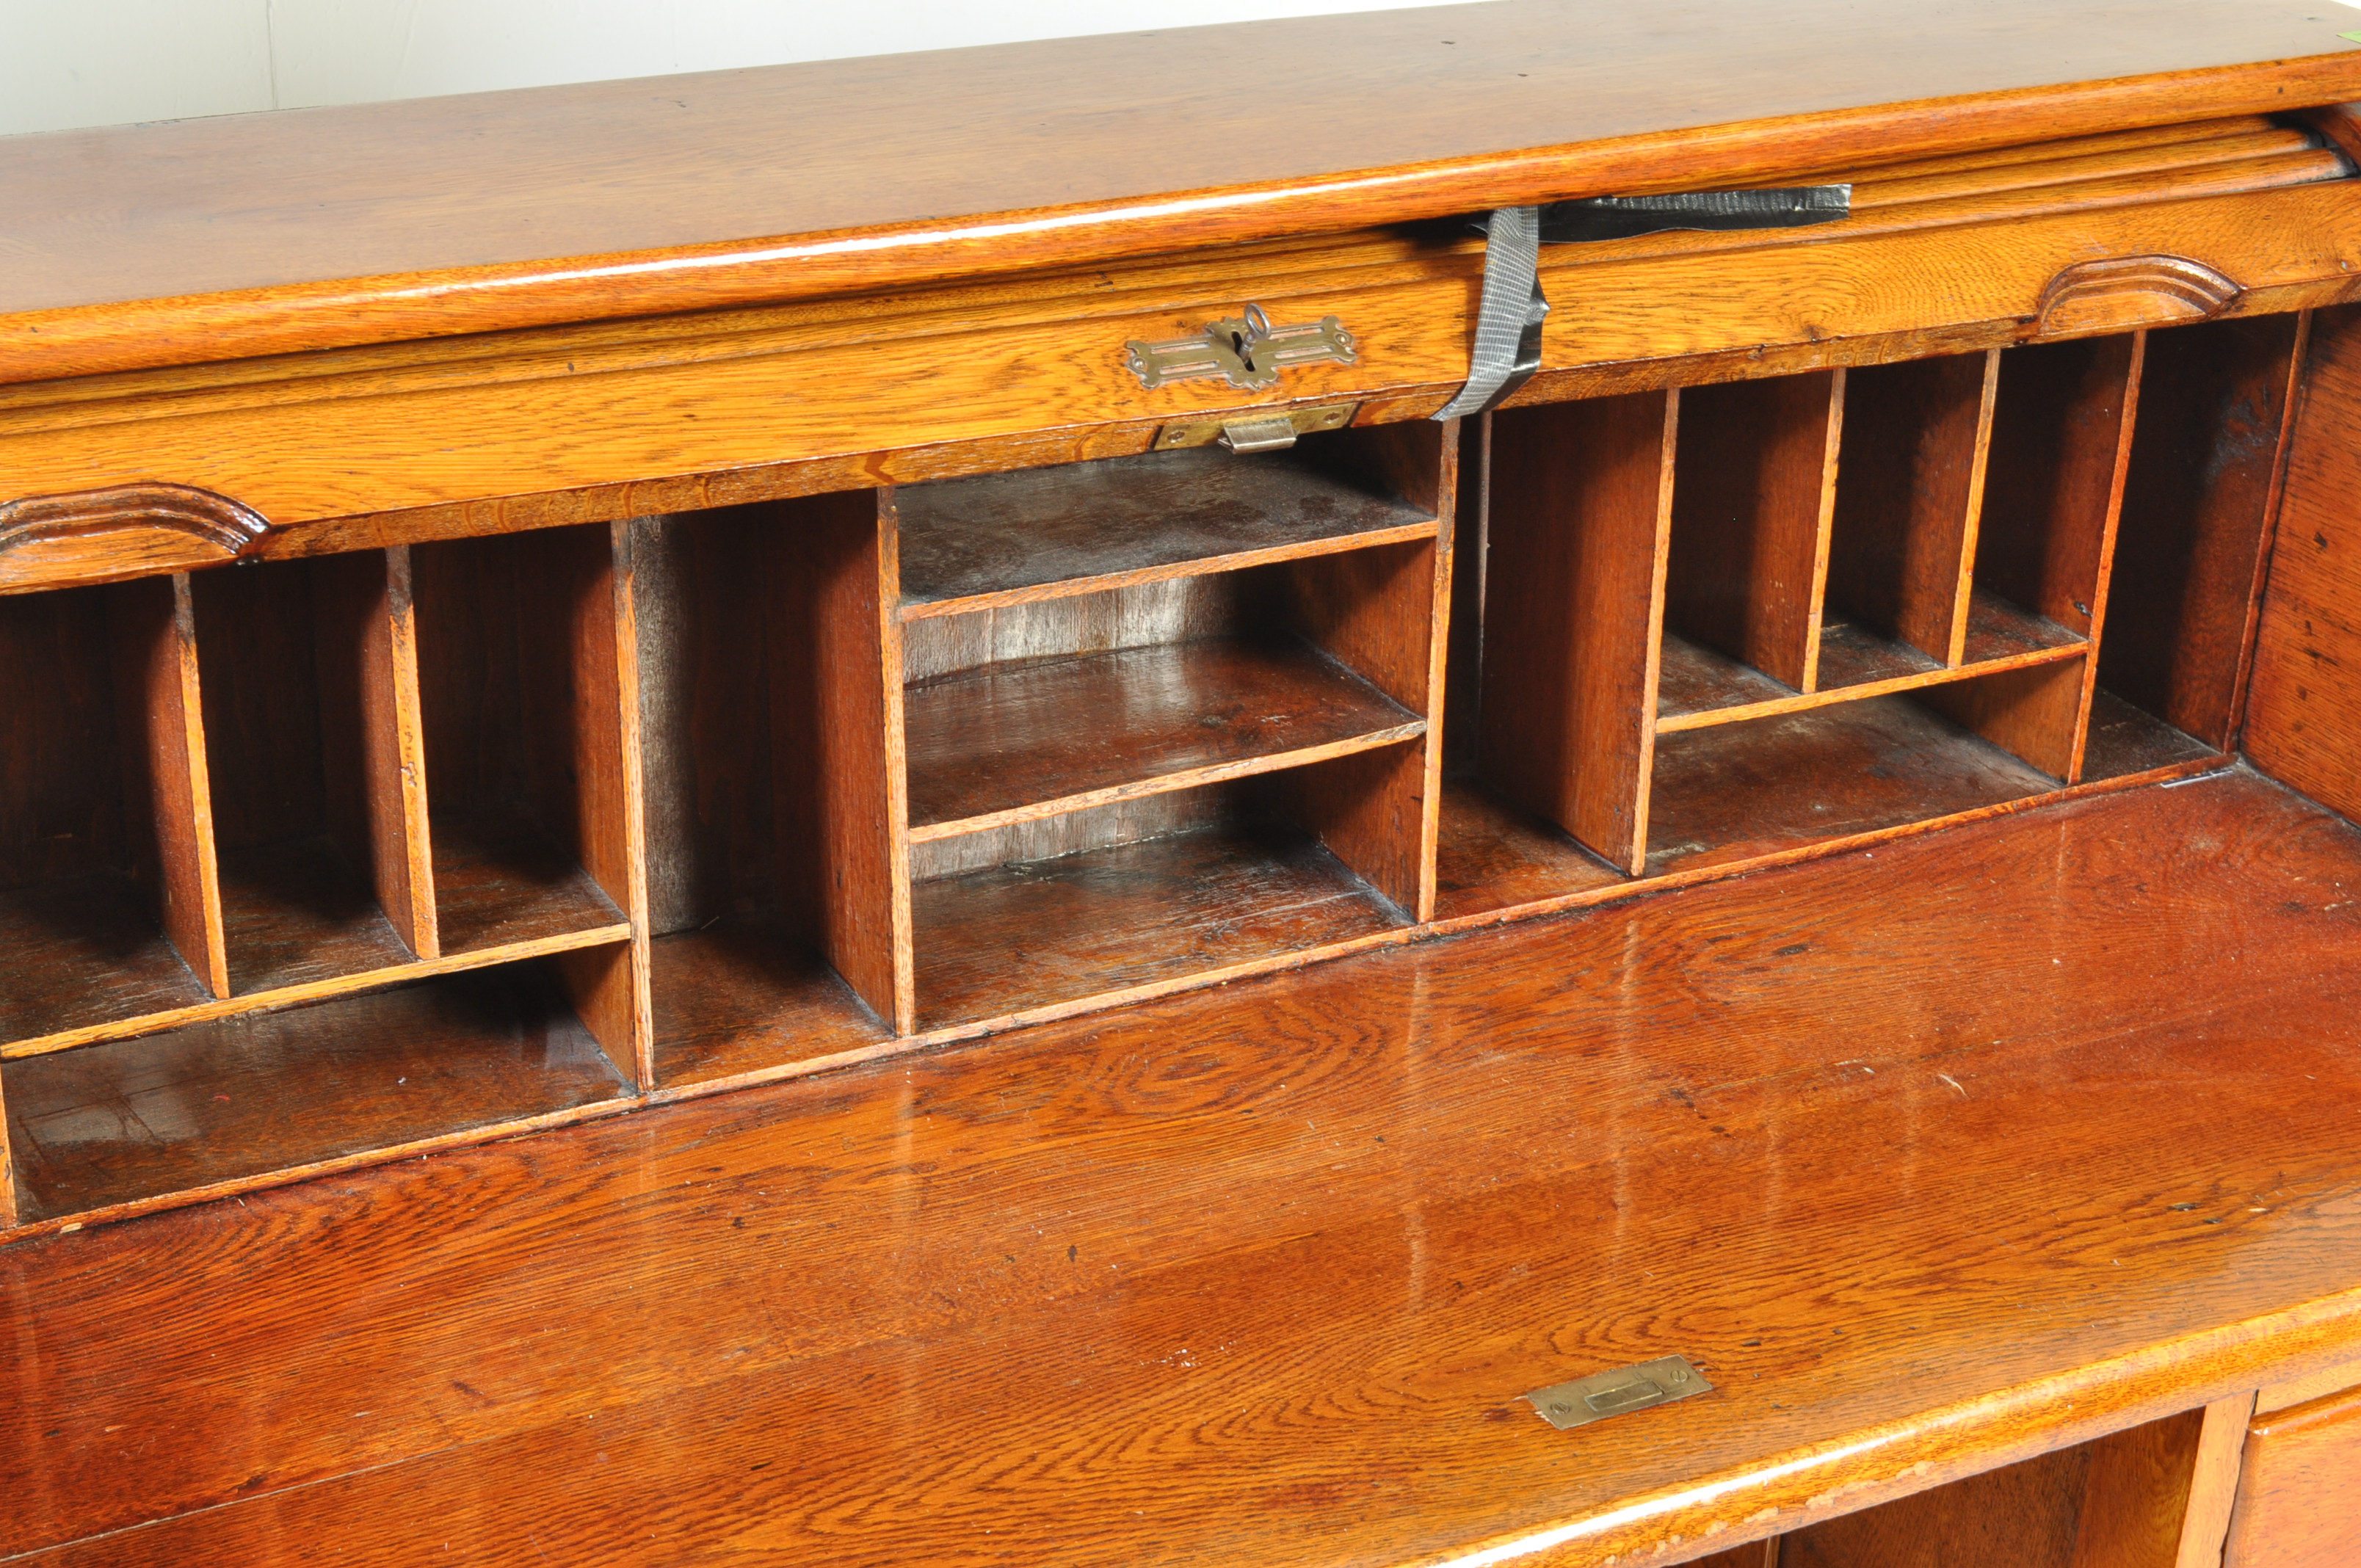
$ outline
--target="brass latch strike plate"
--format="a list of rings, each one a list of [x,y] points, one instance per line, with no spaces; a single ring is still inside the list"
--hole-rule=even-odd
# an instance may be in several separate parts
[[[1564,1431],[1610,1416],[1681,1399],[1713,1388],[1704,1374],[1683,1356],[1675,1354],[1635,1365],[1603,1372],[1522,1395],[1551,1425]]]
[[[1281,449],[1292,445],[1297,436],[1344,428],[1359,410],[1358,402],[1293,410],[1258,411],[1208,417],[1166,424],[1159,431],[1151,450],[1167,450],[1222,444],[1239,453]]]
[[[1332,314],[1317,323],[1274,326],[1260,305],[1249,302],[1241,316],[1214,321],[1197,335],[1160,341],[1131,340],[1126,343],[1126,364],[1146,389],[1153,389],[1168,382],[1202,377],[1221,377],[1235,388],[1257,389],[1275,385],[1281,370],[1289,366],[1319,362],[1355,363],[1357,357],[1356,339]]]

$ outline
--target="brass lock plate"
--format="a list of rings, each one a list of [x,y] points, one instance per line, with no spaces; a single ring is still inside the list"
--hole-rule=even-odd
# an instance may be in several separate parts
[[[1611,1416],[1678,1400],[1713,1388],[1702,1372],[1683,1356],[1675,1354],[1635,1365],[1610,1370],[1521,1395],[1554,1427],[1564,1431]]]
[[[1292,444],[1295,436],[1344,428],[1360,409],[1357,402],[1298,409],[1247,411],[1167,423],[1159,432],[1150,449],[1159,451],[1223,444],[1240,453],[1279,449]]]
[[[1148,390],[1176,380],[1218,376],[1235,388],[1259,389],[1275,385],[1282,369],[1292,365],[1321,362],[1353,364],[1358,359],[1356,339],[1333,314],[1314,323],[1274,326],[1259,303],[1247,303],[1241,316],[1216,320],[1196,335],[1168,340],[1129,340],[1126,346],[1126,365]]]

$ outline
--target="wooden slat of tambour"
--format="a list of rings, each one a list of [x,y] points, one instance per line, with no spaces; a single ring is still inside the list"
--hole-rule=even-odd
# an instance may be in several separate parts
[[[1666,592],[1666,620],[1684,635],[1729,653],[1803,694],[1814,691],[1846,372],[1839,370],[1700,389],[1686,393],[1674,490],[1673,536]]]
[[[824,292],[1380,223],[1589,192],[1711,187],[1874,155],[1897,158],[2361,96],[2361,64],[2299,5],[2168,0],[2130,28],[2105,5],[2012,0],[1982,7],[1933,50],[1909,18],[1851,10],[1832,0],[1760,18],[1689,0],[1638,17],[1611,5],[1312,19],[749,71],[307,112],[300,128],[247,117],[19,138],[4,199],[43,223],[13,231],[7,365],[13,379]],[[1186,114],[1137,98],[1135,85],[1180,71],[1196,84]],[[712,150],[726,144],[796,148],[797,158],[753,164]],[[1280,59],[1298,87],[1280,104],[1255,84]],[[552,177],[594,161],[611,174],[593,183]],[[1087,140],[1096,155],[1078,175],[1067,149]],[[1674,95],[1687,110],[1667,126],[1663,104]],[[1503,123],[1524,150],[1501,152]]]
[[[2220,164],[2318,151],[2318,140],[2305,131],[2275,129],[2253,134],[2160,146],[1939,172],[1883,171],[1853,180],[1852,205],[1859,211],[1915,203],[2072,184],[2084,181],[2183,171]]]
[[[137,781],[128,794],[131,810],[149,813],[149,822],[131,824],[144,873],[153,885],[165,931],[193,972],[215,998],[227,998],[231,992],[191,587],[186,574],[117,589],[115,605],[126,765]]]
[[[1851,371],[1837,485],[1825,619],[1853,618],[1947,665],[1963,657],[1976,535],[1993,418],[1998,353],[1921,360]]]
[[[2262,769],[2339,810],[2361,812],[2361,636],[2347,608],[2361,592],[2361,496],[2346,455],[2361,436],[2361,314],[2342,307],[2314,313],[2304,370],[2304,391],[2287,445],[2285,477],[2246,703],[2242,747]]]
[[[2227,747],[2234,733],[2261,604],[2276,480],[2284,470],[2306,319],[2300,313],[2147,334],[2136,433],[2113,564],[2107,633],[2100,653],[2100,683],[2210,744]]]
[[[739,345],[683,353],[679,323],[649,323],[647,343],[580,362],[561,344],[528,351],[492,385],[456,385],[418,345],[401,351],[421,364],[357,373],[357,381],[232,389],[247,405],[209,409],[205,394],[129,404],[72,405],[73,427],[55,425],[56,409],[17,410],[0,443],[0,463],[29,490],[57,491],[168,473],[247,501],[280,526],[260,546],[266,554],[308,554],[553,523],[589,521],[997,468],[1144,452],[1165,420],[1236,404],[1197,381],[1147,392],[1120,366],[1121,341],[1188,330],[1252,290],[1281,320],[1338,313],[1367,345],[1360,366],[1312,366],[1288,372],[1289,392],[1305,402],[1378,397],[1413,399],[1388,417],[1424,416],[1465,378],[1467,313],[1478,256],[1454,250],[1438,265],[1365,288],[1297,275],[1267,294],[1247,266],[1219,287],[1168,293],[1169,312],[1126,291],[1132,313],[1100,316],[1101,300],[1082,298],[1008,326],[976,306],[972,334],[876,337],[873,328],[755,334]],[[1577,375],[1585,396],[1697,378],[1698,367],[1644,363],[1661,356],[1730,355],[1708,380],[2014,342],[2058,269],[2093,251],[2213,258],[2247,288],[2241,310],[2287,309],[2334,297],[2361,255],[2361,216],[2340,184],[2252,193],[2233,203],[2143,198],[2147,205],[2009,221],[1979,239],[1971,266],[1949,227],[1847,240],[1838,231],[1729,255],[1648,249],[1615,260],[1587,247],[1550,247],[1549,289],[1587,307],[1551,318],[1544,373],[1519,399],[1554,401]],[[1104,337],[1108,354],[1075,356],[1077,334]],[[831,390],[854,380],[868,389],[855,411]],[[601,375],[620,359],[661,375]],[[1925,280],[1946,280],[1931,323]]]
[[[0,1286],[18,1306],[14,1416],[45,1443],[5,1445],[6,1552],[81,1541],[61,1564],[287,1561],[331,1538],[350,1562],[540,1563],[631,1548],[667,1562],[908,1563],[958,1551],[980,1563],[1429,1560],[1521,1541],[1539,1563],[1587,1564],[1786,1528],[2185,1409],[2361,1343],[2352,1278],[2356,981],[2331,883],[2361,875],[2353,829],[2247,775],[2084,802],[1714,891],[1336,965],[961,1054],[664,1111],[665,1137],[620,1122],[0,1253]],[[1676,1347],[1710,1367],[1715,1396],[1557,1434],[1513,1399],[1524,1388]],[[664,1502],[577,1482],[605,1465],[662,1464]],[[1927,971],[1948,974],[1956,1034],[1926,1029]],[[961,1391],[957,1442],[933,1417],[940,1388]],[[2185,985],[2191,952],[2239,951]]]
[[[409,549],[400,545],[383,552],[362,552],[327,558],[317,567],[313,595],[317,621],[326,803],[331,831],[352,865],[369,868],[379,905],[412,954],[423,960],[440,958],[432,849],[427,834],[428,809]]]
[[[1495,415],[1489,472],[1481,756],[1485,774],[1511,800],[1548,817],[1611,863],[1637,875],[1644,861],[1653,736],[1672,510],[1678,393],[1664,391]]]
[[[1945,172],[2143,148],[2155,148],[2241,137],[2284,128],[2267,115],[2256,115],[2213,120],[2156,126],[1928,158],[1863,164],[1846,171],[1856,181]]]

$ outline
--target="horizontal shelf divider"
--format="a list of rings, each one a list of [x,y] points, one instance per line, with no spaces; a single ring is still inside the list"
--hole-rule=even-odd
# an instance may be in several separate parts
[[[1726,707],[1659,717],[1655,728],[1658,734],[1675,733],[1888,696],[2074,658],[2085,653],[2088,645],[2079,639],[2071,642],[1980,663],[1946,666],[1872,682]]]
[[[898,611],[906,621],[1097,593],[1131,586],[1242,570],[1249,567],[1438,537],[1440,523],[1430,519],[1355,533],[1334,535],[1290,543],[1246,550],[950,598],[920,600],[905,599]]]
[[[906,696],[912,842],[948,838],[1080,809],[1304,764],[1414,739],[1427,724],[1343,663],[1306,643],[1225,637],[985,665],[911,686]]]
[[[392,985],[530,959],[552,954],[628,942],[631,927],[625,923],[330,977],[311,982],[195,1004],[0,1045],[0,1060],[22,1059],[80,1047],[132,1038],[247,1014],[352,994]]]
[[[912,844],[945,839],[1118,802],[1290,769],[1414,740],[1426,732],[1425,720],[1412,719],[1402,724],[1319,745],[1187,770],[966,818],[912,827],[907,837]]]

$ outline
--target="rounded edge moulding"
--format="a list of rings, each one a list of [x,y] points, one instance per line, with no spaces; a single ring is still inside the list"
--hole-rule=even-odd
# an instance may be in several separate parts
[[[1693,0],[1637,8],[1599,0],[1496,0],[1484,4],[1089,38],[9,137],[0,165],[0,383],[831,294],[1434,217],[1511,202],[1743,182],[1810,170],[2206,116],[2309,107],[2361,96],[2361,49],[2292,0],[2007,0],[1907,8],[1806,0],[1745,11]]]

